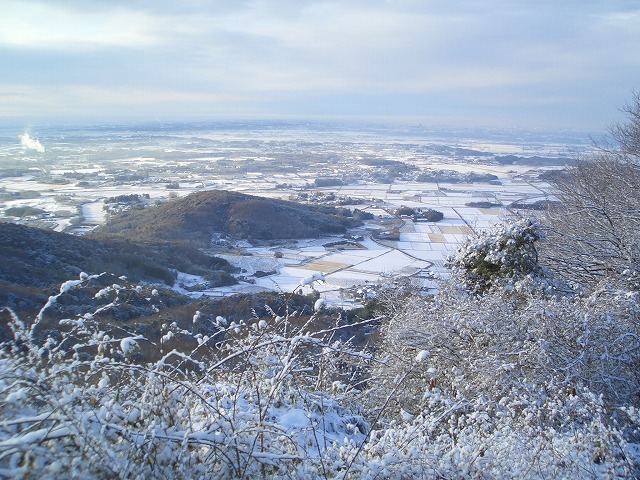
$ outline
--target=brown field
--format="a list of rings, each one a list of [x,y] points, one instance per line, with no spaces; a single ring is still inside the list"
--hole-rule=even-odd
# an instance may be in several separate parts
[[[439,226],[440,231],[444,234],[454,234],[469,235],[473,233],[472,229],[467,226],[446,226],[442,225],[444,226]]]
[[[504,214],[501,210],[497,209],[478,208],[481,214],[486,215],[499,216]]]
[[[347,268],[351,265],[342,263],[321,260],[317,260],[309,263],[299,268],[305,268],[303,269],[318,271],[324,273],[331,273],[337,271],[341,269]]]

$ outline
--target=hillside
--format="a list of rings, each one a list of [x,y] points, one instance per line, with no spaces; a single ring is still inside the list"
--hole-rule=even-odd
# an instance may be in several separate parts
[[[128,211],[111,218],[97,234],[97,238],[118,237],[144,242],[185,242],[200,246],[208,246],[214,233],[229,235],[239,238],[262,240],[317,237],[321,235],[343,233],[349,228],[361,224],[349,211],[330,207],[310,206],[282,200],[270,199],[233,192],[213,190],[194,193],[182,198],[157,206],[143,210]]]
[[[9,223],[0,223],[0,285],[25,287],[48,288],[71,278],[77,278],[78,274],[83,271],[90,274],[108,272],[118,275],[124,275],[135,281],[141,280],[172,285],[175,279],[175,270],[208,276],[213,280],[218,277],[229,277],[226,281],[233,281],[229,274],[233,269],[225,260],[205,255],[195,249],[166,247],[152,249],[128,241],[100,240],[76,236]]]

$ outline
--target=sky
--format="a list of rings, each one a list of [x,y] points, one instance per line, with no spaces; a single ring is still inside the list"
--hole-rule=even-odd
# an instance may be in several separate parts
[[[620,109],[640,87],[640,2],[623,0],[331,0],[49,0],[0,0],[0,122],[99,122],[251,118],[362,119],[415,122],[439,125],[591,130],[601,129],[622,117]]]

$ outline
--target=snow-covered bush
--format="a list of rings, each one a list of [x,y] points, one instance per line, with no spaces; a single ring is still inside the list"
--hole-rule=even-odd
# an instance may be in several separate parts
[[[500,224],[494,232],[482,232],[467,239],[458,250],[448,261],[448,265],[456,277],[460,279],[469,288],[478,292],[483,292],[495,285],[501,285],[507,282],[516,282],[523,279],[540,275],[542,271],[538,263],[538,255],[536,250],[535,243],[542,238],[541,227],[534,219],[522,219]]]
[[[637,445],[626,445],[640,440],[637,411],[640,400],[640,305],[637,294],[603,289],[586,298],[546,295],[537,288],[499,290],[495,288],[481,295],[456,286],[452,280],[431,300],[408,294],[388,304],[387,317],[384,322],[382,347],[367,397],[368,409],[373,410],[387,399],[385,415],[404,420],[402,430],[411,429],[405,422],[417,422],[422,428],[414,427],[415,435],[431,442],[430,461],[420,467],[426,458],[411,451],[417,443],[407,442],[407,449],[399,464],[433,469],[427,477],[518,478],[624,477],[638,471]],[[384,438],[399,435],[396,427],[379,433]],[[505,470],[507,458],[513,459],[513,473]]]
[[[390,371],[407,370],[406,364],[420,351],[429,351],[428,359],[415,366],[409,375],[418,379],[408,383],[401,393],[407,400],[398,402],[405,408],[415,407],[423,397],[425,386],[457,398],[477,398],[482,396],[496,402],[512,392],[530,392],[548,386],[567,392],[580,391],[584,388],[602,397],[608,406],[637,405],[640,401],[640,379],[637,374],[640,369],[640,302],[637,294],[603,289],[587,297],[549,296],[536,290],[492,291],[479,296],[450,284],[431,300],[414,296],[402,298],[398,307],[389,313],[383,331],[387,365],[395,365]]]
[[[15,337],[0,348],[0,478],[283,478],[287,479],[528,478],[630,478],[639,474],[640,414],[632,394],[637,392],[637,317],[637,298],[606,290],[583,304],[540,299],[512,290],[501,307],[497,293],[485,306],[477,295],[451,289],[431,303],[417,297],[390,306],[387,326],[377,356],[338,340],[345,327],[341,321],[320,331],[292,314],[236,323],[217,317],[218,333],[211,337],[168,324],[158,347],[162,359],[144,364],[135,353],[150,341],[143,336],[104,331],[89,313],[60,321],[63,337],[49,336],[45,341],[13,314],[10,326]],[[190,354],[170,348],[175,337],[192,334],[196,347]],[[88,278],[64,284],[64,293],[82,288]],[[53,296],[36,319],[42,320],[57,297]],[[558,317],[569,319],[565,330],[559,327]],[[347,328],[367,328],[369,321]],[[598,347],[597,336],[608,335]]]
[[[561,478],[565,479],[636,478],[640,473],[637,446],[628,442],[628,430],[601,420],[612,413],[601,405],[592,395],[581,393],[571,398],[555,395],[543,400],[530,397],[510,398],[503,400],[498,409],[482,399],[471,401],[433,399],[430,406],[412,418],[386,423],[384,427],[374,431],[363,449],[362,457],[353,466],[354,478],[414,479],[528,479]],[[640,418],[635,410],[628,415],[619,411],[621,423],[633,425],[637,435]],[[552,426],[541,419],[554,417],[558,421]]]
[[[345,439],[361,444],[368,429],[361,412],[349,401],[343,401],[349,390],[348,383],[359,362],[369,362],[369,357],[332,337],[341,327],[314,332],[310,323],[295,327],[287,316],[257,323],[230,324],[224,331],[225,341],[196,334],[199,352],[188,355],[177,350],[166,351],[160,360],[151,364],[134,363],[134,353],[148,340],[141,336],[110,336],[101,330],[90,314],[59,322],[75,344],[49,337],[43,344],[35,340],[34,326],[27,326],[12,313],[13,341],[5,343],[0,351],[0,457],[0,477],[78,478],[251,478],[286,477],[308,478],[322,475],[324,451]],[[67,283],[60,292],[82,287],[86,279]],[[38,317],[39,321],[55,301],[53,296]]]

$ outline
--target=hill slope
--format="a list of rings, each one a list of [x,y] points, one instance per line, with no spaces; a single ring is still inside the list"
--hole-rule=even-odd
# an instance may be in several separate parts
[[[181,248],[150,249],[144,246],[120,240],[100,240],[77,236],[10,223],[0,223],[0,285],[9,285],[45,288],[56,285],[71,278],[76,278],[82,270],[90,274],[108,272],[118,275],[125,275],[133,280],[141,280],[166,283],[172,285],[175,278],[173,269],[203,275],[219,272],[231,272],[232,268],[225,260],[205,255],[195,249]]]
[[[344,233],[347,228],[361,224],[349,211],[335,208],[304,205],[282,200],[270,199],[226,191],[213,190],[193,193],[183,198],[144,210],[129,211],[111,218],[98,234],[99,237],[120,237],[145,242],[167,241],[172,242],[185,242],[208,247],[213,233],[222,233],[240,238],[265,240],[274,239],[315,237],[325,234]]]

